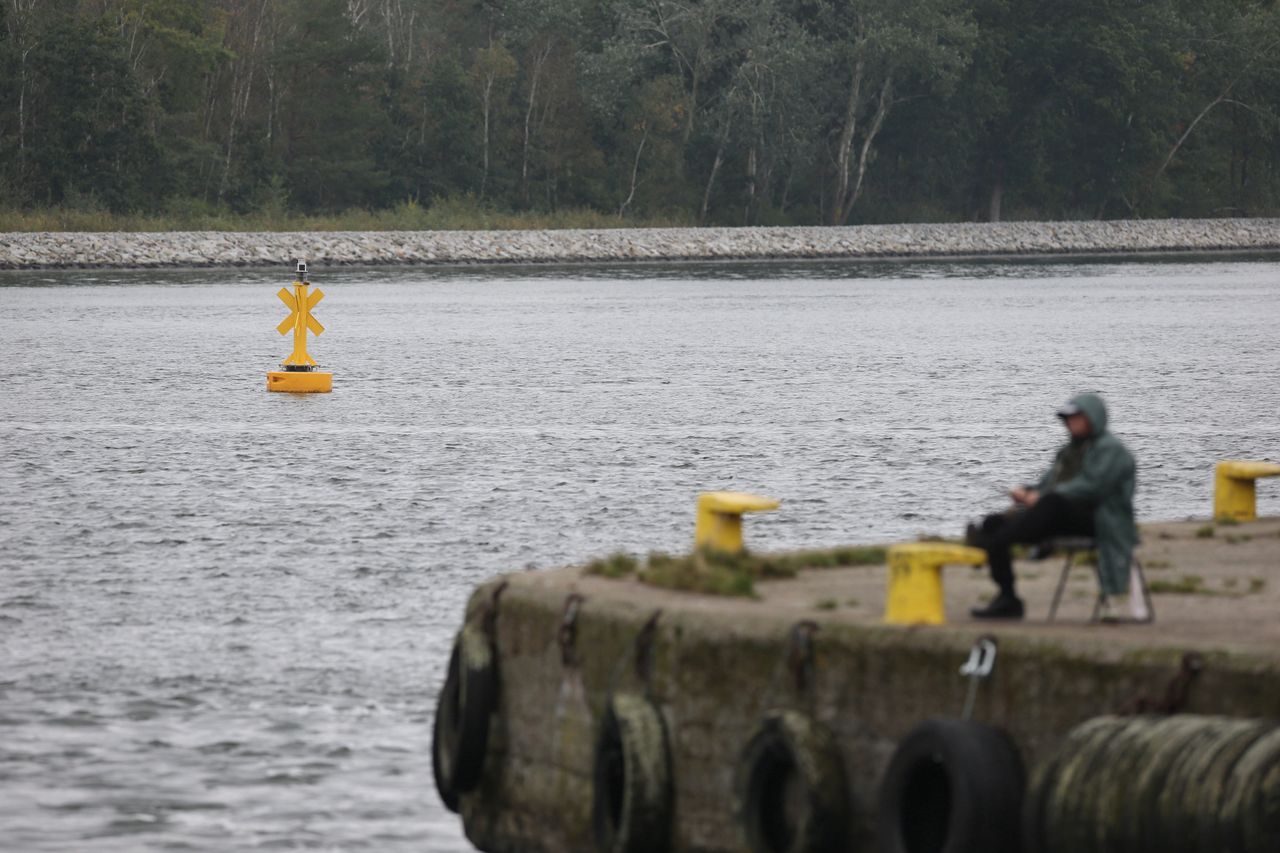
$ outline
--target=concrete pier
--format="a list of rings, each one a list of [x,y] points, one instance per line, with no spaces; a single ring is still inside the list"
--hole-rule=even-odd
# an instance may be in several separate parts
[[[958,672],[979,636],[994,635],[999,647],[994,672],[977,687],[973,719],[1008,730],[1030,771],[1059,746],[1070,728],[1099,715],[1155,710],[1254,718],[1280,714],[1280,518],[1227,526],[1204,521],[1142,525],[1144,559],[1158,617],[1151,625],[1088,624],[1096,584],[1088,568],[1075,569],[1056,623],[1045,622],[1062,559],[1018,563],[1017,569],[1029,616],[1023,623],[987,624],[968,619],[967,610],[991,590],[984,571],[949,567],[944,577],[948,624],[938,627],[889,627],[880,623],[887,578],[883,565],[806,570],[793,579],[756,582],[756,599],[695,595],[654,588],[631,578],[611,580],[575,568],[510,574],[474,591],[468,617],[479,620],[502,582],[494,626],[499,688],[480,787],[460,799],[467,836],[483,851],[595,850],[591,827],[593,749],[603,708],[611,691],[647,692],[665,718],[673,763],[675,851],[734,851],[746,849],[733,801],[734,774],[746,743],[767,710],[796,709],[827,725],[835,736],[848,778],[849,850],[873,851],[878,788],[897,742],[925,718],[960,715],[969,684]],[[792,665],[791,630],[804,619],[813,621],[811,678],[802,686]],[[656,614],[651,677],[645,682],[633,667],[637,635]],[[1190,651],[1203,663],[1178,708],[1163,707]],[[562,632],[568,595],[582,595],[573,632]],[[560,638],[574,639],[568,652]]]

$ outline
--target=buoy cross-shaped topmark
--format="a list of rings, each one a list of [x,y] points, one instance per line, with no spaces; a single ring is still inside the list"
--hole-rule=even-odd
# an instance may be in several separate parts
[[[324,333],[324,326],[310,313],[323,298],[323,292],[317,288],[308,294],[308,283],[295,281],[293,294],[286,288],[281,288],[277,295],[291,312],[277,327],[277,331],[283,336],[292,330],[294,334],[294,343],[293,352],[281,363],[285,365],[316,366],[317,362],[306,352],[306,336],[308,329],[314,336]]]

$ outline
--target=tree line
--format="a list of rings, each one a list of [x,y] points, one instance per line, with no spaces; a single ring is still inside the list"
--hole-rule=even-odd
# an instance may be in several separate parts
[[[1265,215],[1280,207],[1280,14],[1272,0],[442,0],[0,0],[0,208],[91,207],[120,212],[378,209],[464,198],[505,210],[591,209],[612,215],[715,224],[838,224],[854,222]]]

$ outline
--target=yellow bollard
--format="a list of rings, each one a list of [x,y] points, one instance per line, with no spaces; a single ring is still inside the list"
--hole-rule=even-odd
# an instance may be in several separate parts
[[[310,312],[323,298],[323,292],[318,289],[308,294],[309,283],[305,261],[299,261],[297,265],[298,280],[293,283],[294,293],[282,288],[277,295],[291,312],[278,326],[277,331],[282,335],[293,332],[293,351],[282,363],[284,370],[267,372],[267,390],[300,393],[330,392],[332,388],[332,373],[315,370],[316,362],[308,353],[306,347],[306,336],[308,331],[315,335],[323,334],[324,328]]]
[[[730,492],[706,492],[700,494],[698,499],[695,532],[695,548],[705,548],[728,553],[737,553],[743,551],[742,518],[743,513],[773,510],[780,505],[779,500],[746,493]]]
[[[945,623],[945,610],[941,572],[943,566],[953,564],[980,566],[987,562],[987,553],[982,549],[942,542],[916,542],[889,546],[887,558],[889,575],[884,622],[892,624],[926,624],[939,625]]]
[[[1225,460],[1217,463],[1215,474],[1214,519],[1228,518],[1238,521],[1256,521],[1256,479],[1273,476],[1280,476],[1280,464],[1264,462],[1236,460]]]

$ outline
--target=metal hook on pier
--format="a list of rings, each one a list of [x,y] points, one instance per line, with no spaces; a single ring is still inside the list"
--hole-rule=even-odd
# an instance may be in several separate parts
[[[561,652],[562,666],[571,667],[577,664],[576,646],[577,630],[577,621],[584,599],[582,595],[577,593],[572,593],[566,596],[562,618],[557,637]]]
[[[1204,668],[1204,658],[1199,652],[1189,651],[1183,655],[1178,672],[1169,681],[1162,697],[1154,697],[1145,692],[1140,692],[1132,698],[1116,713],[1120,716],[1129,716],[1143,714],[1175,714],[1181,712],[1187,704],[1191,686]]]
[[[788,665],[793,675],[797,692],[803,692],[814,683],[814,659],[813,636],[820,628],[813,620],[802,620],[792,627],[790,634],[790,651],[788,657]]]
[[[965,663],[960,667],[959,674],[969,679],[969,684],[961,717],[964,721],[971,719],[976,699],[978,685],[980,681],[989,677],[994,670],[997,654],[997,642],[995,636],[983,635],[977,639]]]
[[[634,659],[636,675],[644,685],[647,692],[650,686],[653,664],[653,648],[656,637],[658,620],[662,614],[662,609],[657,609],[641,628],[634,642],[635,652]]]

